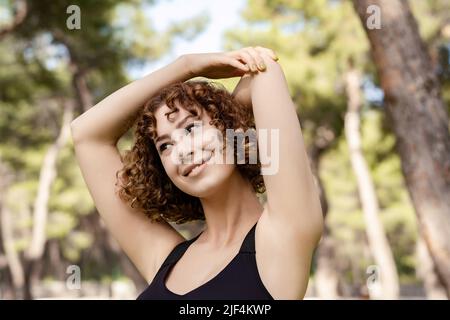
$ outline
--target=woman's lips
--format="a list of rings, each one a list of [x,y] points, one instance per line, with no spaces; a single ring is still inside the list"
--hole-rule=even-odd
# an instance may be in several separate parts
[[[203,160],[201,164],[192,164],[185,168],[182,175],[185,177],[192,177],[196,176],[202,172],[204,168],[208,165],[208,161],[212,158],[213,154],[212,152],[209,157]]]
[[[203,163],[194,167],[187,175],[188,177],[192,177],[197,175],[201,172],[203,171],[204,167],[208,166],[206,162]]]

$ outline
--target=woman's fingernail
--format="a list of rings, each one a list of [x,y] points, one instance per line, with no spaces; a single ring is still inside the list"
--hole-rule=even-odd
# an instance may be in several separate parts
[[[261,70],[265,70],[266,69],[266,65],[264,63],[260,63],[259,66],[259,67]]]
[[[257,70],[257,66],[254,64],[253,63],[251,67],[252,71],[256,71]]]

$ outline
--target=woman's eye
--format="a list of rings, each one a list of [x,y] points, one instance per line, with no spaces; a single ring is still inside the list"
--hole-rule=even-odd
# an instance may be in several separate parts
[[[192,129],[196,128],[201,126],[201,123],[192,123],[188,125],[185,129],[188,133],[191,133],[192,131]]]
[[[159,148],[159,152],[162,153],[169,148],[170,145],[171,147],[171,144],[169,143],[162,143]]]

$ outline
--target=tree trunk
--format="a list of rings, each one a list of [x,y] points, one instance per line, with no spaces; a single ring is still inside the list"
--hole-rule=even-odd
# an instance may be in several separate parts
[[[379,217],[379,206],[370,172],[362,152],[360,130],[360,116],[359,114],[362,102],[361,99],[360,86],[361,82],[359,73],[352,67],[345,76],[345,82],[348,104],[348,109],[345,118],[345,134],[348,145],[351,163],[356,177],[359,195],[366,224],[366,230],[370,248],[374,259],[379,269],[379,283],[381,286],[381,297],[374,297],[374,298],[397,299],[399,294],[399,287],[398,276],[395,263],[392,252],[385,234],[384,228]],[[369,291],[371,296],[374,294]]]
[[[321,299],[337,299],[339,296],[339,274],[337,270],[337,266],[335,262],[336,256],[335,254],[336,248],[335,242],[330,233],[329,227],[325,224],[324,232],[316,253],[317,267],[315,274],[315,286],[317,297]]]
[[[94,105],[92,95],[87,85],[86,76],[86,71],[81,67],[78,59],[74,51],[67,38],[60,32],[57,30],[53,33],[56,39],[65,45],[69,52],[70,58],[70,68],[72,72],[72,85],[77,97],[78,104],[82,112],[85,112]],[[147,284],[130,260],[125,255],[120,249],[115,241],[116,240],[111,241],[111,236],[106,233],[106,229],[100,221],[100,216],[94,217],[98,223],[99,228],[104,231],[105,243],[110,251],[114,252],[118,257],[121,268],[124,274],[131,279],[139,291],[144,289],[147,285]]]
[[[422,279],[427,297],[428,299],[437,300],[443,300],[447,299],[446,290],[445,288],[439,280],[436,271],[436,267],[428,251],[428,249],[423,239],[419,237],[417,244],[417,248],[416,257],[417,261],[421,261],[417,265],[416,272],[418,277]]]
[[[21,298],[21,294],[24,284],[24,271],[18,254],[15,248],[15,245],[13,231],[14,229],[12,216],[6,203],[6,199],[7,189],[12,179],[12,177],[5,165],[0,160],[0,221],[2,242],[5,253],[5,257],[11,276],[12,283],[14,288],[14,294],[15,298]]]
[[[317,265],[314,284],[317,297],[323,299],[337,299],[339,296],[339,278],[338,267],[335,261],[335,243],[330,231],[326,218],[328,211],[328,203],[326,193],[319,174],[320,160],[323,153],[329,146],[334,139],[334,134],[329,130],[321,126],[316,131],[316,137],[309,148],[308,153],[310,160],[311,168],[317,184],[319,188],[322,211],[324,216],[325,226],[323,235],[316,252],[316,257]]]
[[[61,128],[58,136],[53,145],[51,145],[46,154],[43,161],[40,172],[38,190],[33,209],[33,220],[32,237],[28,248],[25,255],[27,261],[26,274],[26,299],[32,299],[32,294],[31,287],[35,279],[36,273],[34,269],[43,254],[46,241],[46,228],[48,212],[48,204],[52,184],[56,175],[56,161],[59,153],[62,148],[67,142],[70,136],[70,123],[73,118],[73,104],[69,101],[64,102],[64,110]]]
[[[407,1],[395,0],[354,0],[354,6],[362,21],[371,45],[373,57],[385,96],[386,111],[396,137],[398,150],[407,187],[419,221],[419,229],[433,259],[441,282],[443,282],[450,298],[450,137],[448,125],[449,121],[445,105],[442,99],[439,82],[432,68],[430,57],[419,34],[417,24],[411,12]],[[368,5],[377,5],[381,10],[382,23],[380,29],[369,30],[366,26],[367,10]]]
[[[86,112],[89,108],[93,106],[93,99],[89,89],[88,90],[86,79],[85,72],[80,69],[77,64],[72,64],[73,73],[72,82],[77,98],[80,107],[81,107],[82,112]]]
[[[77,56],[76,51],[73,44],[67,36],[60,29],[56,29],[52,31],[53,37],[59,42],[65,46],[69,54],[70,60],[69,64],[69,68],[72,74],[72,86],[77,99],[79,109],[82,113],[86,111],[93,106],[93,98],[91,93],[87,85],[86,76],[87,70],[81,66],[81,62],[79,57]]]

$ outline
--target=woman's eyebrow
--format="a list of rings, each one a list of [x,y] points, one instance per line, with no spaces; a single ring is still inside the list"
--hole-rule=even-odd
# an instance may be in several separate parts
[[[158,136],[155,138],[154,143],[156,144],[160,141],[165,140],[169,138],[169,135],[167,134],[163,134],[165,135]]]
[[[190,116],[187,116],[176,125],[177,130],[178,129],[184,126],[188,119],[194,117],[193,115],[188,115]]]

